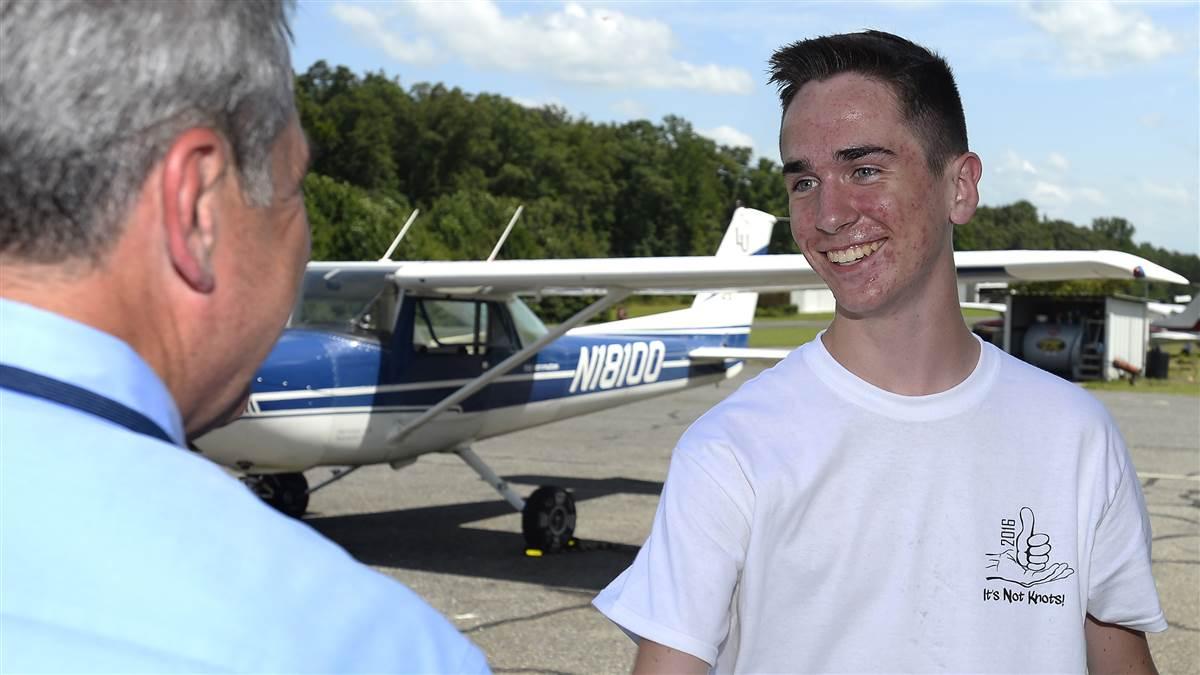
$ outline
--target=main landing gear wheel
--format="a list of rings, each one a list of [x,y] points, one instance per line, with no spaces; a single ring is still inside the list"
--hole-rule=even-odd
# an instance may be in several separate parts
[[[527,547],[549,553],[560,551],[574,545],[573,534],[576,521],[576,512],[574,500],[571,494],[562,488],[554,486],[542,486],[533,492],[526,501],[522,513],[522,528]]]
[[[284,514],[294,518],[300,518],[306,511],[309,499],[307,478],[301,473],[247,475],[247,483],[255,493],[266,503]]]

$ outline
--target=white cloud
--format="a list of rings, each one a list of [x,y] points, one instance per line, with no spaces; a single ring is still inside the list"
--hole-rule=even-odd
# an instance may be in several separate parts
[[[508,96],[512,101],[526,108],[537,109],[543,108],[549,106],[561,107],[566,108],[562,100],[556,97],[540,98],[532,98],[516,96]]]
[[[1071,162],[1059,152],[1050,152],[1044,165],[1039,167],[1009,148],[995,171],[996,179],[994,183],[988,182],[989,189],[1009,200],[1026,199],[1035,204],[1040,211],[1055,217],[1062,215],[1062,208],[1069,206],[1081,208],[1087,205],[1104,207],[1109,205],[1109,199],[1102,190],[1084,185],[1073,184],[1072,180],[1077,177],[1068,171]]]
[[[645,118],[647,115],[646,107],[639,102],[629,98],[625,98],[615,102],[611,106],[612,110],[631,119]]]
[[[1139,124],[1150,129],[1157,129],[1163,126],[1164,119],[1162,114],[1158,112],[1151,112],[1139,116],[1137,120]]]
[[[1145,192],[1154,197],[1165,200],[1181,204],[1186,204],[1195,200],[1195,192],[1190,192],[1184,187],[1180,185],[1165,185],[1149,181],[1143,181],[1142,188]]]
[[[1066,188],[1056,184],[1045,181],[1037,181],[1033,187],[1030,196],[1035,205],[1041,206],[1045,201],[1055,205],[1069,204],[1072,200],[1072,197]]]
[[[754,144],[752,137],[748,134],[730,126],[723,125],[712,129],[706,130],[697,130],[697,133],[714,141],[720,145],[735,147],[747,147],[753,150]]]
[[[1021,13],[1054,38],[1062,49],[1068,71],[1081,74],[1102,73],[1132,61],[1147,62],[1155,60],[1177,49],[1178,41],[1171,32],[1154,24],[1147,16],[1127,6],[1118,6],[1107,0],[1099,0],[1091,2],[1060,2],[1024,3]]]
[[[1038,170],[1033,163],[1017,154],[1014,150],[1009,149],[1006,152],[1003,160],[996,170],[998,174],[1015,173],[1025,173],[1033,175],[1038,175]]]
[[[336,3],[331,6],[330,11],[336,19],[351,27],[390,56],[400,62],[417,64],[433,62],[435,56],[435,52],[431,43],[423,38],[413,41],[407,41],[386,29],[384,25],[383,17],[366,8],[342,3]]]
[[[1100,206],[1104,206],[1108,204],[1108,200],[1100,190],[1088,187],[1084,187],[1075,190],[1075,194],[1082,200]]]
[[[655,89],[689,89],[721,94],[749,94],[753,89],[753,77],[743,69],[712,64],[696,64],[675,58],[672,52],[678,43],[668,25],[659,21],[632,16],[594,5],[583,6],[570,1],[560,11],[506,17],[493,0],[470,0],[466,2],[405,2],[383,7],[334,3],[333,16],[357,29],[399,61],[410,63],[436,49],[437,53],[455,57],[475,67],[516,72],[539,71],[559,81],[615,87],[633,87]],[[412,44],[384,26],[389,14],[401,17],[407,29],[425,36]]]

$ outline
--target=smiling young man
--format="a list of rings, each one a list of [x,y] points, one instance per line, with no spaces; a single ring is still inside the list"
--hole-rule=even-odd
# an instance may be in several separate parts
[[[1080,672],[1154,672],[1143,632],[1166,629],[1151,574],[1149,525],[1138,481],[1119,432],[1101,405],[1080,389],[1008,356],[971,335],[959,311],[952,243],[953,225],[968,222],[977,207],[981,161],[968,147],[962,107],[950,69],[941,58],[900,37],[871,31],[797,42],[777,52],[771,62],[784,109],[780,139],[794,240],[834,294],[838,308],[829,329],[729,397],[691,426],[676,448],[650,536],[632,565],[595,600],[598,609],[639,639],[637,672]]]

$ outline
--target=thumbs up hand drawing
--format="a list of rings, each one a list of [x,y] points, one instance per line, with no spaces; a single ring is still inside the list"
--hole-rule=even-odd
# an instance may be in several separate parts
[[[1049,552],[1051,548],[1048,535],[1043,533],[1034,534],[1034,515],[1031,509],[1023,506],[1019,515],[1021,528],[1016,539],[1017,562],[1024,568],[1031,571],[1043,571],[1049,561]]]
[[[1030,508],[1024,506],[1020,511],[1020,529],[1015,540],[1016,546],[997,554],[988,554],[988,569],[995,569],[993,575],[987,577],[988,580],[1001,580],[1015,583],[1027,588],[1035,585],[1052,582],[1070,576],[1075,571],[1062,561],[1048,566],[1051,547],[1048,534],[1036,533],[1034,514]]]

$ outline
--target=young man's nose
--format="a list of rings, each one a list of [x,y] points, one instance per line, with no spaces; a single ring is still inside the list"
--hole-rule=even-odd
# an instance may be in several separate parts
[[[858,216],[857,211],[852,204],[848,191],[835,184],[823,184],[818,198],[818,202],[816,226],[818,230],[828,234],[833,234],[856,220]]]

